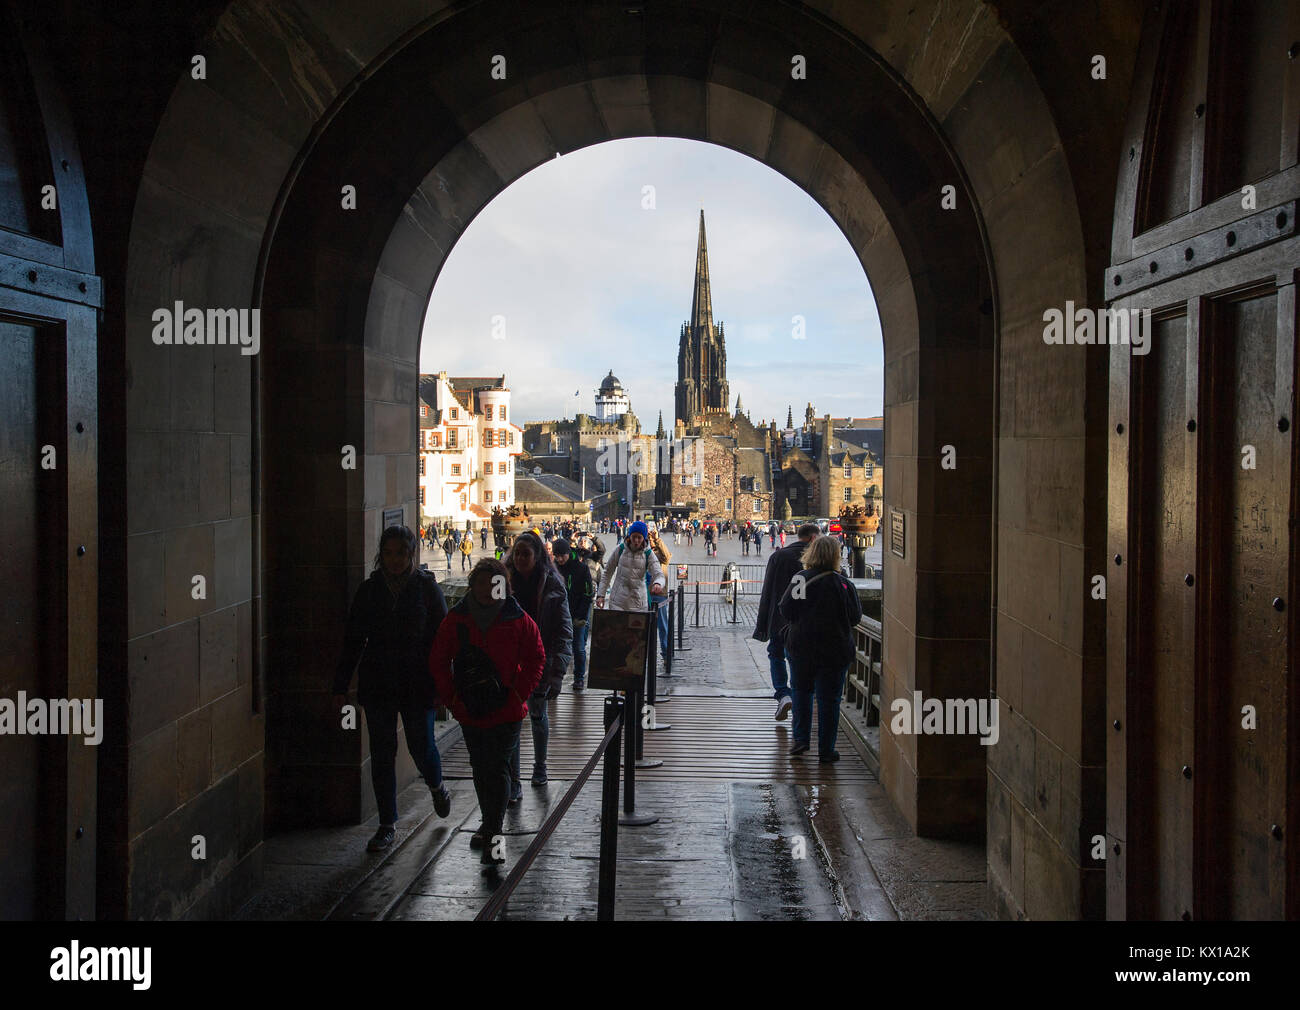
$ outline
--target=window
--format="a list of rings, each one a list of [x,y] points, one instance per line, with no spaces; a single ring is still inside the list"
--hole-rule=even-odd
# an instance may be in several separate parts
[[[450,471],[452,476],[459,476],[461,472],[461,464],[451,464]]]
[[[426,466],[424,457],[420,456],[418,460],[418,475],[422,477],[426,475]]]
[[[508,433],[508,445],[513,447],[515,443],[514,436],[514,430],[509,428]]]
[[[500,464],[499,471],[503,475],[511,473],[511,461],[508,460]]]
[[[448,448],[457,448],[458,440],[457,434],[458,429],[454,428],[449,428],[447,434],[447,444]]]
[[[424,486],[419,487],[419,502],[421,506],[425,506],[425,498],[426,492]]]
[[[459,420],[459,409],[454,407],[450,409],[450,418],[454,420]]]
[[[850,502],[852,499],[852,489],[846,486],[843,490],[843,502]]]
[[[698,487],[702,486],[702,474],[697,472],[694,476],[694,486]]]
[[[720,486],[721,482],[721,474],[714,474],[714,486]]]
[[[462,510],[466,509],[467,501],[467,497],[465,493],[460,493],[460,507]]]
[[[490,422],[493,418],[493,409],[494,409],[492,404],[486,404],[485,407],[485,419]]]
[[[506,407],[503,403],[499,408],[499,417],[500,421],[505,422],[507,419],[507,412]]]
[[[680,482],[682,486],[688,486],[688,475],[684,473],[681,476],[681,482]]]
[[[441,434],[438,432],[430,432],[429,437],[429,441],[430,447],[436,449],[441,447]]]
[[[493,448],[493,433],[492,429],[486,429],[484,432],[483,448]]]
[[[729,497],[725,499],[725,510],[728,512],[732,511],[732,498]]]
[[[484,492],[484,503],[491,503],[493,499],[493,492],[489,490]]]
[[[872,462],[869,460],[864,463],[864,477],[869,480],[873,477],[874,469]]]
[[[422,402],[420,406],[420,417],[424,418],[428,416],[428,405]]]
[[[851,479],[852,475],[852,466],[851,462],[845,461],[843,469],[843,475],[845,479]]]
[[[498,496],[499,501],[502,503],[508,503],[508,491],[501,491]]]
[[[706,507],[706,502],[705,498],[701,497],[697,499],[697,507],[699,511],[703,512]]]
[[[493,471],[493,463],[487,461],[484,465],[484,471],[485,475],[492,475]]]
[[[506,446],[506,435],[507,433],[506,429],[499,429],[497,435],[497,445],[502,446]]]
[[[757,514],[761,512],[760,503],[758,499],[754,499],[752,503],[753,509],[753,513]]]

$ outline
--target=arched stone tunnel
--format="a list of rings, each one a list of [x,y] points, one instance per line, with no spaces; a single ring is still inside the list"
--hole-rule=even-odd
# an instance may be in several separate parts
[[[452,247],[486,203],[534,166],[620,137],[682,137],[723,145],[766,163],[811,194],[855,248],[879,305],[885,348],[886,502],[904,515],[910,549],[885,554],[883,708],[895,697],[997,697],[1002,740],[881,733],[880,781],[918,835],[986,838],[990,897],[1000,915],[1041,919],[1297,914],[1294,608],[1256,614],[1257,596],[1295,598],[1294,548],[1295,448],[1271,415],[1294,413],[1294,226],[1267,224],[1296,207],[1300,75],[1270,26],[1300,32],[1288,4],[1252,3],[1237,42],[1263,69],[1199,62],[1223,3],[1190,3],[1197,16],[1139,5],[746,0],[622,3],[274,3],[242,1],[89,12],[64,3],[14,15],[50,147],[70,148],[90,222],[73,226],[77,198],[62,200],[64,265],[103,284],[97,322],[69,309],[67,419],[91,411],[96,445],[69,480],[65,542],[92,543],[92,574],[69,553],[66,600],[98,595],[98,608],[69,604],[69,673],[105,699],[108,735],[94,762],[74,753],[57,780],[61,865],[48,878],[56,917],[224,916],[257,885],[268,830],[356,821],[370,813],[364,741],[315,734],[330,701],[320,658],[338,648],[341,610],[375,552],[380,513],[398,506],[415,524],[418,348],[427,298]],[[1270,441],[1266,472],[1231,500],[1273,508],[1272,538],[1244,546],[1170,425],[1179,381],[1195,406],[1224,409],[1199,451],[1223,461],[1237,436]],[[1152,355],[1044,343],[1045,309],[1104,305],[1123,291],[1126,306],[1157,310]],[[259,307],[262,349],[156,346],[151,313],[173,305]],[[1216,705],[1260,696],[1276,705],[1258,741],[1225,745],[1195,727]],[[1189,361],[1249,384],[1255,359],[1226,350],[1234,341],[1266,355],[1279,380],[1262,401],[1197,384]],[[1234,224],[1247,238],[1229,261],[1217,248],[1132,281],[1130,267],[1178,244],[1208,242]],[[67,298],[5,272],[0,316],[62,318],[12,301]],[[1230,570],[1192,602],[1171,602],[1171,569]],[[1165,766],[1215,767],[1234,787],[1181,792]],[[175,844],[214,822],[226,825],[201,864]],[[1157,498],[1171,527],[1203,524],[1175,543],[1149,526]],[[1196,646],[1146,641],[1152,613]],[[1212,813],[1235,825],[1228,842],[1211,842],[1200,825]],[[52,169],[0,148],[38,188]],[[1253,96],[1238,128],[1217,111],[1238,94]],[[1263,786],[1233,771],[1254,755],[1270,768]],[[1254,653],[1233,644],[1246,627],[1269,643]],[[1228,858],[1230,884],[1207,882],[1214,860]],[[190,573],[208,573],[208,598],[192,598]],[[339,468],[341,446],[356,446],[357,470]],[[72,508],[78,480],[98,510]],[[1236,183],[1254,184],[1254,203],[1243,208]],[[957,468],[939,465],[944,445],[956,448]],[[342,187],[355,186],[356,211],[342,207]]]

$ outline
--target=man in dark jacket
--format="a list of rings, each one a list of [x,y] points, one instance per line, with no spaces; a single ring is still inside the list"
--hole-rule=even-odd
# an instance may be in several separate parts
[[[370,741],[372,782],[379,811],[379,830],[369,844],[371,851],[385,850],[394,841],[397,810],[395,758],[397,753],[397,720],[400,713],[410,754],[432,792],[436,811],[445,818],[450,811],[450,794],[442,783],[441,764],[435,737],[435,690],[427,668],[433,641],[448,608],[434,574],[414,566],[415,535],[403,527],[391,527],[383,534],[374,572],[357,590],[347,618],[343,651],[332,682],[335,702],[340,708],[346,704],[346,693],[359,663],[358,700],[365,710]]]
[[[573,631],[573,687],[575,691],[585,690],[587,636],[589,628],[588,620],[594,599],[594,588],[590,570],[584,560],[576,556],[568,540],[559,538],[551,546],[557,570],[565,583]]]
[[[774,719],[784,721],[790,713],[792,701],[784,639],[787,623],[778,610],[778,605],[793,576],[802,570],[801,558],[806,546],[820,533],[816,524],[806,523],[799,528],[797,541],[772,553],[767,564],[758,609],[757,623],[752,639],[767,643],[771,680],[777,705]]]

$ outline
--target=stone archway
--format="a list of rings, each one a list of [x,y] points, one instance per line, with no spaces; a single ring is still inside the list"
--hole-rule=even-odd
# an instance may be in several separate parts
[[[294,542],[294,529],[310,528],[309,512],[329,514],[332,578],[358,579],[378,535],[380,509],[402,505],[415,518],[415,414],[420,324],[436,275],[455,240],[482,206],[525,171],[567,150],[619,136],[654,135],[675,115],[673,135],[728,145],[772,166],[813,195],[845,232],[877,290],[885,341],[886,501],[903,512],[911,542],[903,557],[887,559],[885,695],[984,697],[988,691],[991,566],[993,310],[992,287],[981,229],[960,169],[901,84],[863,50],[854,73],[869,75],[861,108],[829,111],[828,96],[846,92],[847,80],[827,77],[815,86],[825,94],[779,98],[752,75],[781,51],[777,35],[764,41],[747,22],[750,40],[734,52],[734,69],[715,56],[711,80],[648,74],[590,77],[587,68],[545,63],[516,85],[511,104],[466,101],[463,138],[420,128],[429,106],[412,88],[406,67],[474,63],[434,33],[413,41],[349,100],[301,166],[267,257],[263,301],[267,330],[280,335],[265,356],[267,432],[294,432],[280,452],[273,434],[266,446],[268,465],[295,474],[279,501],[266,501],[267,540]],[[882,747],[882,777],[917,829],[926,834],[982,834],[985,803],[983,752],[972,739],[899,737]],[[343,392],[350,422],[305,443],[291,410],[276,412],[307,372],[309,388]],[[275,664],[300,669],[332,630],[287,623],[269,632],[286,645]],[[320,213],[338,178],[381,205],[362,235],[345,211]],[[338,300],[330,307],[299,302],[296,288],[330,263],[345,267],[330,279]],[[942,444],[958,446],[960,465],[942,482],[931,476]],[[364,446],[363,473],[339,474],[340,445]],[[293,565],[268,573],[268,591],[302,583],[308,573]],[[432,166],[407,193],[390,176],[394,166]],[[301,488],[336,485],[334,503],[303,508]],[[288,723],[322,716],[309,702],[283,714]],[[944,210],[940,197],[944,184],[963,188],[955,210]],[[810,51],[851,50],[829,37],[806,39]],[[870,127],[870,140],[850,140],[854,119]],[[389,146],[382,168],[369,156],[383,138]],[[580,80],[542,91],[542,82],[557,77]],[[963,394],[949,395],[955,376],[964,376]],[[392,227],[376,257],[375,245],[386,222]],[[958,538],[946,529],[962,519],[969,523]],[[361,331],[338,321],[365,320]],[[717,83],[728,77],[747,91]],[[320,578],[318,546],[312,576]]]
[[[763,160],[817,198],[855,246],[876,292],[886,339],[887,503],[905,512],[907,555],[887,563],[885,695],[984,696],[998,664],[997,690],[1025,709],[996,766],[971,739],[886,737],[881,779],[920,833],[981,833],[989,811],[991,880],[1009,911],[1025,911],[1025,852],[1051,883],[1038,914],[1081,915],[1088,866],[1067,823],[1033,818],[1038,739],[1057,747],[1056,801],[1078,824],[1099,812],[1086,780],[1082,657],[1098,647],[1097,625],[1084,620],[1079,573],[1088,533],[1074,515],[1052,515],[1052,501],[1104,476],[1104,441],[1095,446],[1088,413],[1104,400],[1105,372],[1080,352],[1039,357],[1041,306],[1088,298],[1084,236],[1067,152],[1033,71],[987,5],[969,1],[939,20],[902,2],[836,16],[774,2],[663,4],[646,17],[598,4],[531,3],[525,24],[482,3],[416,20],[394,5],[360,18],[324,1],[291,14],[254,2],[231,6],[210,41],[207,84],[180,84],[155,138],[133,221],[127,311],[129,500],[150,494],[169,452],[182,458],[146,522],[128,529],[129,571],[144,593],[153,569],[210,567],[221,595],[211,604],[133,619],[131,644],[161,648],[170,670],[129,658],[133,678],[160,687],[220,651],[205,623],[238,641],[237,680],[214,702],[204,681],[156,716],[177,723],[211,700],[222,771],[195,800],[243,810],[226,866],[253,867],[265,770],[270,821],[355,820],[367,803],[361,744],[328,741],[313,730],[329,718],[319,657],[333,650],[339,609],[373,549],[381,509],[401,504],[414,519],[417,351],[422,313],[439,264],[476,212],[510,181],[557,153],[621,136],[670,135],[719,143]],[[260,304],[264,353],[254,362],[202,354],[200,368],[178,370],[149,343],[149,311],[179,298],[191,304]],[[1046,656],[1063,658],[1068,693],[1052,699],[1026,675]],[[226,480],[229,507],[213,515],[191,493],[209,480]],[[164,839],[142,813],[130,844],[149,856]],[[357,445],[363,468],[351,474],[338,467],[340,446]],[[817,54],[806,80],[790,78],[791,55]],[[958,448],[959,469],[940,472],[936,460],[945,444]],[[1054,604],[1025,593],[1036,578],[1053,586]],[[490,77],[491,56],[508,52],[506,81]],[[358,212],[341,211],[341,186],[357,187]],[[1014,651],[992,633],[1006,623],[1014,630]],[[944,211],[939,197],[950,184],[957,207]],[[146,759],[144,741],[133,742],[132,766]]]

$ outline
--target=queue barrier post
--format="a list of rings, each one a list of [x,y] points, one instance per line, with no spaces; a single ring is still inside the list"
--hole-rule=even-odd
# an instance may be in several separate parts
[[[616,879],[619,781],[619,758],[622,729],[626,724],[624,700],[617,696],[608,696],[604,703],[604,723],[607,734],[616,721],[621,723],[612,741],[606,748],[603,756],[598,883],[597,921],[613,921]]]
[[[648,760],[643,758],[643,732],[670,729],[672,725],[656,722],[656,707],[660,700],[657,691],[657,669],[659,613],[661,607],[668,606],[671,614],[671,602],[667,600],[656,604],[651,604],[650,613],[651,618],[650,638],[646,668],[646,696],[647,710],[643,714],[638,743],[637,755],[639,767],[656,767],[663,764],[662,760],[652,759]]]
[[[606,731],[601,743],[589,758],[568,789],[555,805],[504,881],[499,884],[475,917],[475,921],[494,921],[504,913],[510,898],[594,771],[597,763],[604,759],[601,805],[602,813],[599,868],[598,919],[612,920],[616,866],[616,845],[618,818],[618,770],[620,737],[624,736],[628,711],[622,699],[609,698],[605,700],[604,715]]]
[[[624,793],[623,814],[619,817],[618,824],[628,826],[644,826],[658,822],[658,816],[648,811],[637,811],[635,804],[635,772],[638,765],[637,754],[639,747],[639,734],[642,693],[641,687],[637,684],[626,693],[626,712],[631,720],[626,729],[624,740],[623,768],[624,772]]]
[[[665,668],[662,676],[672,677],[672,668],[675,648],[674,621],[674,594],[670,593],[661,606],[667,606],[667,647],[664,654],[665,662]]]

